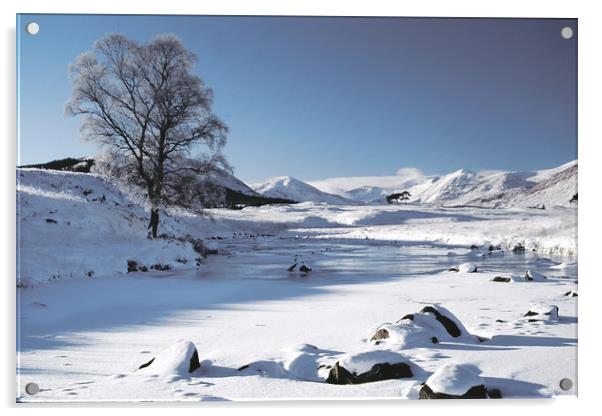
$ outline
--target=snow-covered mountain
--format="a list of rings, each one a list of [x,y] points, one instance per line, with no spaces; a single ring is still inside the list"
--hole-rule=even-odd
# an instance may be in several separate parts
[[[324,192],[302,181],[288,176],[272,178],[265,182],[250,185],[253,189],[264,197],[286,199],[298,202],[315,202],[332,204],[337,205],[344,205],[353,204],[354,202],[341,196]]]
[[[577,192],[577,177],[578,165],[576,160],[555,168],[535,171],[479,173],[463,169],[441,176],[420,176],[409,179],[400,176],[398,184],[391,186],[391,177],[384,177],[385,186],[377,186],[378,178],[370,177],[370,185],[346,189],[340,185],[346,182],[341,178],[335,178],[339,195],[360,203],[377,204],[386,203],[386,195],[407,190],[411,193],[411,203],[451,206],[467,205],[500,208],[507,207],[554,206],[572,206],[570,200]],[[314,182],[319,189],[332,189],[328,180]]]
[[[473,200],[467,201],[466,205],[473,205],[489,207],[519,207],[568,206],[574,205],[571,201],[573,197],[577,192],[578,165],[576,161],[557,168],[535,172],[532,176],[525,178],[522,186],[511,186],[494,188],[495,192],[484,194]],[[503,175],[511,177],[515,173],[508,173]],[[475,196],[474,192],[469,196]]]
[[[207,180],[211,183],[216,186],[221,187],[249,196],[258,196],[258,193],[256,192],[243,182],[230,173],[220,169],[215,171],[210,174]]]

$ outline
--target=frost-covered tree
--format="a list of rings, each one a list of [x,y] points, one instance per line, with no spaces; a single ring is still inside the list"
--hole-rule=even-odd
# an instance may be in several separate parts
[[[150,225],[153,237],[157,236],[160,209],[172,204],[191,206],[204,200],[212,191],[203,188],[201,178],[218,169],[230,169],[221,151],[226,141],[227,126],[212,113],[212,92],[193,71],[197,59],[194,53],[186,49],[180,40],[173,35],[161,35],[147,43],[139,44],[120,34],[111,34],[97,41],[91,50],[79,56],[68,68],[73,87],[72,96],[66,107],[67,115],[83,115],[82,133],[83,139],[100,144],[105,156],[105,171],[115,177],[140,186],[144,189],[151,211]]]
[[[400,193],[395,193],[391,194],[386,197],[388,203],[403,201],[407,202],[411,197],[411,196],[410,192],[406,191],[404,191]]]

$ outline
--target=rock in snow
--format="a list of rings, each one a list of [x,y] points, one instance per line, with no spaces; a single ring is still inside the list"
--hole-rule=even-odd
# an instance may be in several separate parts
[[[418,346],[426,346],[443,341],[451,341],[474,342],[478,341],[477,337],[471,335],[457,317],[444,307],[440,306],[429,305],[425,307],[417,313],[405,315],[404,317],[394,324],[386,323],[379,326],[372,334],[370,341],[377,343],[385,342],[408,348],[412,348]]]
[[[487,393],[483,379],[469,367],[465,365],[445,364],[433,373],[427,380],[419,392],[419,399],[474,399],[487,398]]]
[[[393,351],[383,350],[374,350],[353,354],[347,354],[337,361],[329,373],[326,382],[330,384],[359,384],[391,379],[409,378],[420,375],[423,371],[415,364],[402,355]]]
[[[189,341],[178,341],[160,353],[145,364],[140,365],[139,370],[160,375],[171,375],[186,376],[200,367],[198,352],[194,344]]]
[[[530,281],[537,281],[535,282],[547,281],[547,277],[542,274],[534,271],[528,270],[527,270],[525,274],[525,280]]]
[[[538,321],[540,320],[545,321],[557,321],[560,319],[558,314],[559,310],[558,306],[554,305],[537,304],[531,306],[528,311],[523,317],[529,318],[529,321]]]
[[[448,271],[464,273],[472,273],[477,272],[477,266],[472,263],[463,263],[461,264],[453,267],[448,270]]]
[[[578,295],[577,291],[575,291],[571,290],[571,291],[564,293],[564,296],[573,297],[578,297]]]

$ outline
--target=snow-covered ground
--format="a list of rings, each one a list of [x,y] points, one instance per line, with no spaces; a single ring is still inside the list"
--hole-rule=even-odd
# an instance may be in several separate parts
[[[226,400],[307,398],[417,398],[426,379],[443,394],[460,394],[475,380],[504,397],[545,397],[556,394],[576,394],[577,294],[576,212],[575,208],[525,209],[445,208],[419,205],[343,206],[309,203],[228,210],[210,210],[203,216],[177,211],[163,217],[160,229],[168,238],[151,240],[146,237],[148,211],[99,176],[34,170],[19,170],[18,208],[20,287],[18,291],[18,401],[106,400]],[[383,362],[392,365],[407,364],[412,376],[351,385],[326,384],[336,366],[361,375]],[[462,335],[453,337],[426,306],[452,317]],[[127,259],[140,265],[169,264],[171,270],[127,273]],[[192,238],[221,253],[204,257],[193,249]],[[36,382],[42,390],[32,397],[23,392],[27,383]],[[571,378],[576,384],[566,393],[558,385],[562,378]],[[388,337],[374,335],[382,328],[390,328]],[[200,367],[192,366],[195,347]],[[293,264],[309,266],[311,271],[303,272]]]

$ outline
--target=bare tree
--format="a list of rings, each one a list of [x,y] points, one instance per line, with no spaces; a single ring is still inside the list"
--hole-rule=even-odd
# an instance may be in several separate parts
[[[82,133],[83,139],[98,143],[112,158],[114,176],[141,186],[146,192],[151,212],[150,226],[153,238],[157,236],[160,209],[171,204],[202,197],[203,192],[195,190],[196,178],[219,168],[230,169],[221,151],[225,144],[228,127],[211,112],[212,92],[192,70],[197,59],[175,35],[161,35],[144,44],[139,44],[120,34],[111,34],[97,41],[91,50],[79,56],[68,68],[73,86],[72,96],[66,107],[67,115],[83,115]]]

